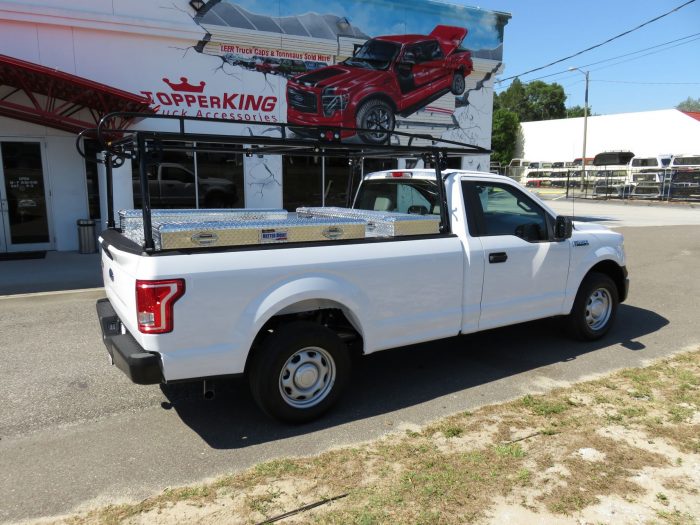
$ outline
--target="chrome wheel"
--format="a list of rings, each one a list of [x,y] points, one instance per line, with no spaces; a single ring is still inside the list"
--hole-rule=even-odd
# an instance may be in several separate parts
[[[391,121],[391,116],[388,110],[381,107],[376,107],[366,114],[366,124],[364,127],[371,130],[376,130],[377,132],[369,134],[373,139],[378,140],[384,139],[387,131],[390,131]]]
[[[318,347],[305,347],[291,355],[280,371],[279,384],[279,389],[283,399],[288,405],[297,408],[308,408],[316,405],[326,398],[331,391],[336,378],[336,368],[334,360],[328,352]]]
[[[585,319],[588,326],[592,331],[597,331],[603,328],[608,322],[611,316],[613,305],[612,299],[608,290],[604,288],[598,288],[588,297],[585,310]]]

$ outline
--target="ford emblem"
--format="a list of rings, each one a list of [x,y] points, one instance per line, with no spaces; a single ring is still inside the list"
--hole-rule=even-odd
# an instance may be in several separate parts
[[[194,244],[201,246],[207,246],[212,245],[218,242],[218,237],[215,233],[211,232],[200,232],[192,235],[191,240]]]
[[[113,271],[111,268],[108,271],[109,278],[110,278],[113,283],[115,279]]]

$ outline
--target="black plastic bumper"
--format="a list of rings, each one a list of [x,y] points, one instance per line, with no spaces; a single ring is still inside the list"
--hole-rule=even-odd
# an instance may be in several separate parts
[[[629,283],[628,272],[626,268],[626,266],[622,266],[623,275],[624,279],[624,289],[622,294],[620,298],[619,299],[620,302],[624,302],[626,299],[628,295],[629,287]]]
[[[121,334],[121,321],[107,298],[97,300],[96,307],[102,331],[103,341],[112,359],[114,365],[127,375],[131,381],[137,384],[157,384],[163,382],[163,377],[160,365],[160,359],[159,355],[145,351],[129,333]]]

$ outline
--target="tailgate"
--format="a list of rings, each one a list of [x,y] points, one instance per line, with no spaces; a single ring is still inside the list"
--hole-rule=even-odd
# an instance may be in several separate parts
[[[141,256],[120,250],[100,238],[102,271],[104,285],[107,296],[120,319],[130,333],[138,334],[136,323],[136,306],[135,283]]]

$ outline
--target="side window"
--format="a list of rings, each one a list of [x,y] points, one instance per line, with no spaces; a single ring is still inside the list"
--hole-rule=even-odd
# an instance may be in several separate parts
[[[425,60],[438,60],[444,58],[442,51],[437,41],[430,41],[423,44],[424,50],[424,54]]]
[[[529,197],[517,189],[505,184],[494,183],[472,182],[463,182],[463,189],[466,203],[471,209],[469,220],[474,223],[474,228],[470,227],[470,231],[473,235],[482,236],[515,235],[529,242],[545,241],[549,239],[548,226],[545,212]]]
[[[424,215],[433,213],[432,206],[428,199],[424,196],[415,188],[409,185],[401,185],[398,187],[397,198],[397,211],[403,213],[411,213]]]

